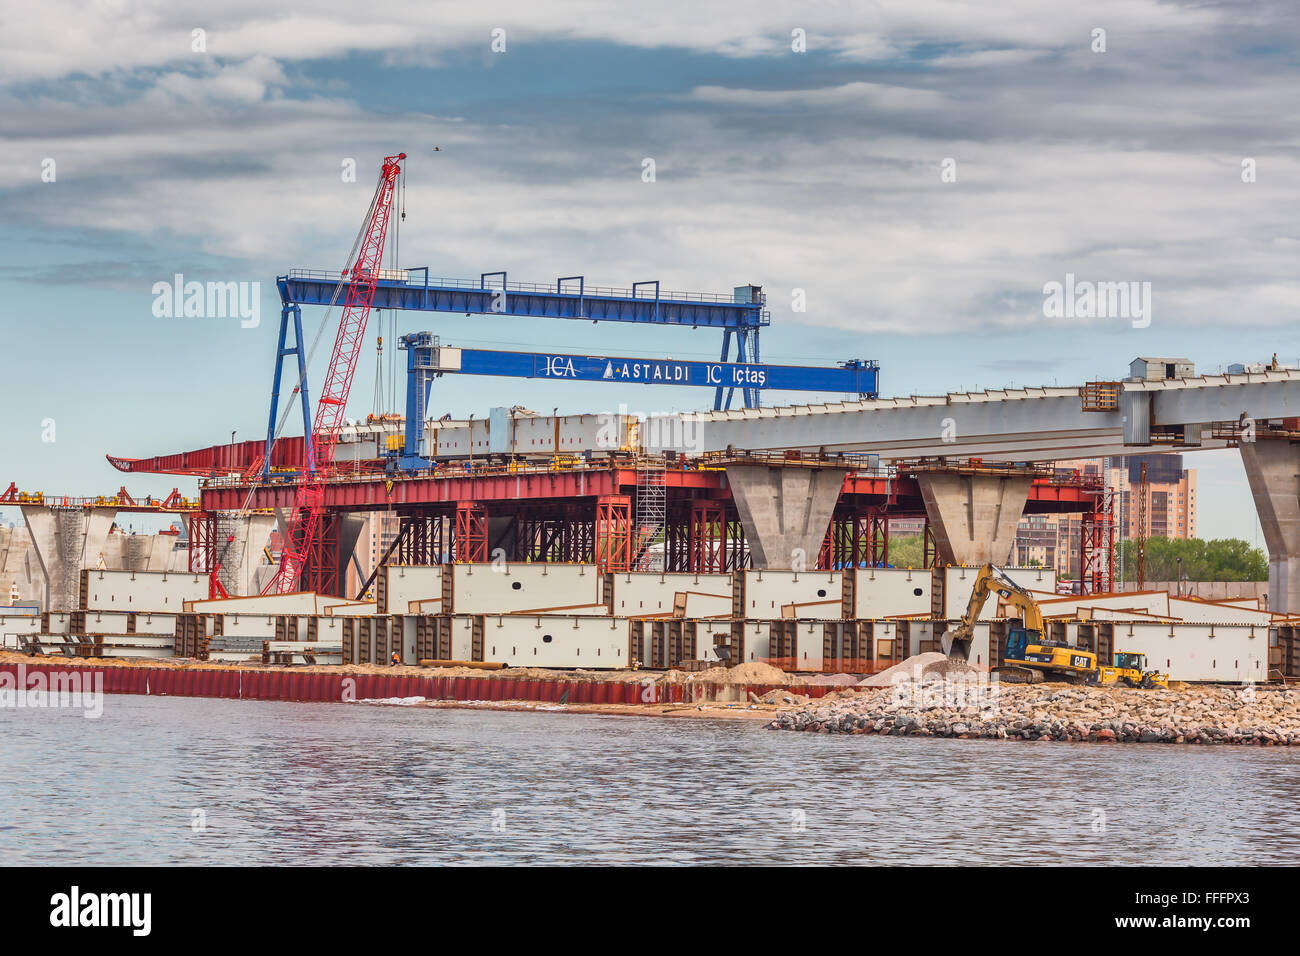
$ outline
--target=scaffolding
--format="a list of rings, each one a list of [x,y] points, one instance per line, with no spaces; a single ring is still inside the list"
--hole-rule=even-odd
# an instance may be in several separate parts
[[[632,564],[635,570],[648,571],[662,571],[664,567],[664,556],[667,498],[665,468],[661,464],[658,468],[638,469],[637,477],[635,509],[636,531],[635,553]]]

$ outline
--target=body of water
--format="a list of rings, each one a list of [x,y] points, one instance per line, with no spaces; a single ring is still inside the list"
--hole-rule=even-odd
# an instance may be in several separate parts
[[[0,864],[186,864],[693,863],[724,864],[1291,864],[1300,854],[1300,830],[1290,809],[1300,802],[1300,751],[1266,748],[1042,744],[771,732],[752,722],[417,708],[109,696],[100,720],[85,719],[77,709],[0,711],[4,738],[0,748]]]

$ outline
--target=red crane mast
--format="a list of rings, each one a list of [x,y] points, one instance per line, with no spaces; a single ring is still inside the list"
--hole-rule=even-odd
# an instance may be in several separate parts
[[[334,469],[334,455],[380,271],[397,178],[406,153],[385,157],[362,239],[352,266],[343,270],[350,280],[329,366],[320,391],[311,440],[304,443],[304,460],[277,573],[262,593],[286,593],[294,591],[309,555],[319,538],[325,485]]]

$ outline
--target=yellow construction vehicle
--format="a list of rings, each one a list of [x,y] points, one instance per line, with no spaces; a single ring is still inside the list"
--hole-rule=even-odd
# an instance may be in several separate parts
[[[1147,660],[1145,654],[1129,652],[1115,652],[1113,666],[1102,666],[1098,668],[1097,682],[1104,686],[1120,684],[1130,687],[1169,689],[1169,675],[1147,669]]]
[[[991,593],[996,592],[1005,603],[1020,610],[1023,626],[1010,628],[1006,639],[1001,665],[991,670],[1003,681],[1014,683],[1039,683],[1048,678],[1076,683],[1097,679],[1098,668],[1096,654],[1061,643],[1043,639],[1043,620],[1041,612],[1030,593],[1000,572],[989,563],[979,571],[966,611],[958,625],[941,635],[941,647],[949,658],[965,661],[969,656],[975,625]]]
[[[965,614],[957,626],[941,635],[941,646],[949,658],[967,661],[975,625],[991,593],[996,592],[1005,603],[1022,611],[1022,626],[1009,629],[1000,666],[992,669],[1004,681],[1015,683],[1038,683],[1048,678],[1075,683],[1085,682],[1105,686],[1123,685],[1136,688],[1168,688],[1169,676],[1148,668],[1145,655],[1131,652],[1116,652],[1112,665],[1099,666],[1095,653],[1062,643],[1043,639],[1043,620],[1041,612],[1031,594],[991,565],[985,565],[978,574]]]

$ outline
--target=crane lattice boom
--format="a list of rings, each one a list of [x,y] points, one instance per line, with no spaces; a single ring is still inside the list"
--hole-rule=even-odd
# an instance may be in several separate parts
[[[318,397],[312,439],[304,443],[305,453],[295,501],[289,517],[279,571],[262,593],[289,593],[295,588],[310,553],[319,539],[324,488],[334,467],[334,455],[380,271],[396,183],[406,153],[385,157],[355,263],[343,271],[351,276],[327,373]]]

